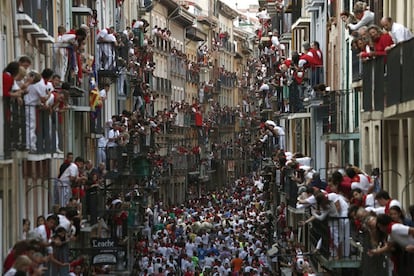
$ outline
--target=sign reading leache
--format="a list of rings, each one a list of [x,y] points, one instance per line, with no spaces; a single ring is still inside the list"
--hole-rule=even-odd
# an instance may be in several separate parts
[[[91,244],[92,248],[111,248],[115,247],[115,241],[111,238],[92,238],[91,240]]]
[[[93,238],[89,241],[91,242],[91,247],[96,250],[94,250],[94,254],[92,254],[92,264],[116,264],[117,262],[117,254],[118,248],[115,246],[116,244],[114,240],[110,238]]]

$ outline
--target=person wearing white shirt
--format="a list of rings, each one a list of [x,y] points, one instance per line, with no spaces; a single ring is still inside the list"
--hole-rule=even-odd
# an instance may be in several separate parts
[[[97,38],[98,42],[100,42],[99,47],[99,56],[100,60],[98,64],[99,64],[101,68],[99,69],[109,70],[114,69],[115,63],[115,46],[117,45],[117,41],[115,36],[114,33],[114,27],[109,27],[111,28],[105,28],[103,29],[98,33]]]
[[[338,215],[338,221],[337,221],[339,228],[339,244],[341,244],[339,255],[343,257],[348,257],[350,253],[350,242],[348,238],[350,235],[350,228],[348,216],[348,211],[349,205],[347,201],[344,196],[338,193],[339,189],[338,184],[336,185],[331,181],[329,181],[329,187],[332,192],[328,194],[328,199],[332,201],[335,205],[337,209]]]
[[[389,214],[389,208],[393,206],[397,206],[402,209],[401,204],[398,200],[394,199],[392,199],[387,191],[382,190],[376,194],[375,198],[380,206],[381,207],[373,208],[366,208],[367,211],[372,211],[376,213],[377,215],[382,214]]]
[[[377,217],[377,226],[382,233],[388,234],[390,241],[398,244],[402,248],[406,250],[411,249],[414,245],[414,228],[398,223],[393,222],[390,216],[382,214]],[[369,256],[382,254],[391,250],[391,243],[385,243],[385,246],[368,251]]]
[[[109,160],[109,164],[110,170],[117,170],[118,149],[118,142],[120,138],[120,133],[119,131],[121,127],[121,123],[119,122],[114,122],[112,127],[108,134],[108,141],[106,146],[107,148],[107,157]]]
[[[373,12],[369,10],[354,10],[354,14],[355,16],[359,21],[355,24],[348,24],[348,28],[353,31],[358,31],[361,27],[366,26],[368,26],[374,23],[374,18],[375,16]]]
[[[72,195],[71,188],[72,183],[86,178],[87,176],[79,177],[79,168],[84,166],[84,160],[80,157],[76,157],[75,162],[70,164],[62,174],[58,180],[55,184],[55,203],[63,207],[67,205]]]
[[[401,24],[394,22],[393,21],[391,17],[383,17],[380,22],[382,27],[387,31],[388,31],[391,36],[393,40],[394,44],[396,44],[409,40],[414,37],[413,36],[413,35],[409,29]]]
[[[37,122],[36,110],[39,105],[44,105],[53,89],[53,85],[49,82],[54,72],[50,69],[47,68],[43,70],[41,75],[42,79],[29,85],[27,89],[27,93],[24,98],[25,105],[26,119],[26,144],[29,150],[33,152],[37,152],[37,147],[36,120]],[[28,74],[35,79],[39,79],[38,74],[36,73],[32,72]]]

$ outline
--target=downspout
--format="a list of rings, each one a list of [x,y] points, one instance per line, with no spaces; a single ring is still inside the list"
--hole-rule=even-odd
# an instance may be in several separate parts
[[[17,167],[16,169],[18,174],[17,179],[18,183],[18,187],[17,191],[18,193],[17,198],[21,204],[17,204],[18,209],[16,213],[17,217],[17,225],[18,233],[22,233],[23,231],[22,219],[25,217],[24,210],[23,206],[25,206],[25,197],[26,193],[25,193],[23,177],[22,170],[23,165],[22,164],[22,158],[14,153],[12,158],[17,161]],[[17,1],[12,1],[12,13],[13,35],[13,57],[17,57],[20,56],[19,45],[20,45],[19,40],[19,36],[17,20],[16,13],[17,15]],[[10,237],[9,233],[6,234]]]
[[[20,45],[19,40],[19,32],[18,27],[16,13],[17,15],[17,1],[11,1],[12,5],[12,15],[13,33],[13,57],[16,57],[20,56],[20,53],[18,45]]]

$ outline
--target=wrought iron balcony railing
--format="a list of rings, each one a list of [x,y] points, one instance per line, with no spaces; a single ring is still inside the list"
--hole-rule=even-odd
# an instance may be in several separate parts
[[[414,100],[414,96],[411,92],[412,82],[412,72],[414,72],[413,53],[414,55],[414,39],[410,40],[397,45],[387,53],[387,56],[364,61],[363,66],[363,105],[364,111],[383,111],[384,108]]]

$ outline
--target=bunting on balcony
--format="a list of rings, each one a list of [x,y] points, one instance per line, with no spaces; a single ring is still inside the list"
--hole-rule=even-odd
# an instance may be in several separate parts
[[[91,84],[91,89],[89,95],[89,106],[90,106],[92,111],[95,111],[97,107],[98,108],[101,108],[103,103],[98,90],[97,90],[95,85],[93,84]],[[95,81],[90,81],[93,82]]]

